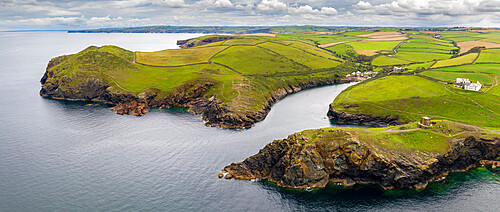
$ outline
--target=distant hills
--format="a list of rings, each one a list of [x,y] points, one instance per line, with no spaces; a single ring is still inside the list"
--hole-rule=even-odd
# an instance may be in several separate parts
[[[267,33],[288,33],[293,32],[316,31],[349,31],[371,29],[366,27],[355,27],[333,26],[330,27],[326,26],[146,26],[142,27],[120,28],[105,28],[99,29],[77,30],[71,30],[67,33],[202,33],[237,34]]]
[[[437,28],[419,27],[363,27],[341,26],[143,26],[141,27],[109,28],[77,30],[69,30],[68,33],[206,33],[229,34],[241,34],[264,33],[289,33],[313,31],[361,31],[365,30],[374,31],[390,29],[415,30],[413,29],[444,31],[442,30],[459,31],[464,31],[485,29],[487,28],[469,27],[441,27]]]

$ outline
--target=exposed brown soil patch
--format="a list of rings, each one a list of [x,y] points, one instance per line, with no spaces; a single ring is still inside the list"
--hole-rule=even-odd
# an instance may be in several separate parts
[[[378,54],[378,52],[381,50],[365,49],[360,49],[362,50],[355,49],[356,53],[363,55],[370,56],[372,56]]]
[[[366,34],[360,35],[355,35],[358,37],[368,38],[367,41],[393,41],[406,40],[407,38],[408,37],[404,34],[397,32],[375,32],[373,33]]]
[[[483,41],[463,41],[461,42],[457,42],[457,46],[461,47],[460,48],[460,54],[464,53],[476,46],[483,46],[486,48],[500,48],[500,44],[496,43],[489,42]]]

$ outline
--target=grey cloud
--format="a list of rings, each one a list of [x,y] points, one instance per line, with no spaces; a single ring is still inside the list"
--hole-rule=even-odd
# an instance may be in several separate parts
[[[360,0],[252,0],[89,0],[0,0],[0,30],[17,29],[56,29],[71,28],[124,27],[142,25],[299,25],[303,24],[326,25],[397,26],[425,26],[454,25],[500,26],[500,0]]]

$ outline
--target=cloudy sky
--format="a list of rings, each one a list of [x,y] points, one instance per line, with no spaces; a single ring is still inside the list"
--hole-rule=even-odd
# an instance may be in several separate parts
[[[500,0],[350,0],[305,0],[301,1],[289,0],[116,0],[112,1],[106,0],[75,1],[65,0],[0,0],[0,30],[47,29],[82,29],[112,27],[125,27],[155,25],[189,25],[193,26],[210,25],[224,26],[267,25],[318,25],[341,26],[469,26],[500,27]]]

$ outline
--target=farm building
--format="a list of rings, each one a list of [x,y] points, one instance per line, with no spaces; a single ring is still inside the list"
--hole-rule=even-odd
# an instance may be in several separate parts
[[[402,71],[403,71],[405,70],[401,67],[394,66],[393,71],[394,72],[398,73]]]
[[[471,83],[469,79],[463,78],[457,78],[456,81],[456,83],[461,84]]]
[[[350,74],[346,75],[346,77],[359,77],[363,76],[363,73],[359,71],[355,71],[357,72],[353,72]]]
[[[466,83],[463,88],[466,90],[477,91],[479,91],[482,87],[482,85],[478,80],[477,83]]]
[[[379,73],[377,72],[373,72],[369,71],[367,72],[363,72],[363,75],[367,77],[374,77]]]
[[[419,123],[418,124],[419,127],[425,129],[430,127],[431,125],[432,127],[431,120],[429,117],[422,117]]]
[[[457,78],[456,80],[456,84],[466,90],[477,91],[478,91],[482,88],[482,84],[478,81],[475,83],[471,83],[471,81],[469,79],[465,78]]]

